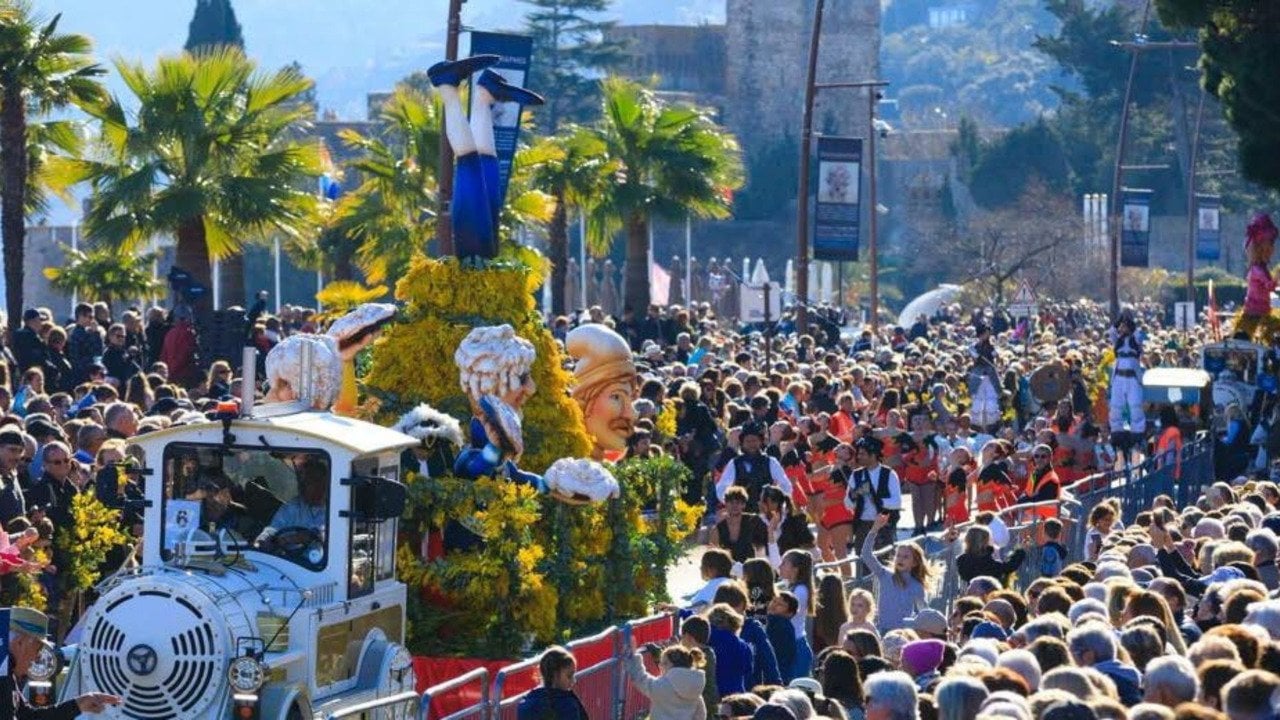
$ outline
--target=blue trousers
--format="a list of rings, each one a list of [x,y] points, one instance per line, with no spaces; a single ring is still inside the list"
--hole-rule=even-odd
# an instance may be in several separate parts
[[[455,248],[455,253],[459,258],[478,257],[486,259],[496,257],[498,250],[498,220],[501,204],[498,162],[496,157],[477,153],[471,153],[457,158],[455,167],[454,190],[451,206]]]

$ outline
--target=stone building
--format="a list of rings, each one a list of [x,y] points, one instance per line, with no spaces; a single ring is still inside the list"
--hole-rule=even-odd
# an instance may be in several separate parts
[[[686,94],[701,105],[716,109],[722,122],[740,138],[747,159],[788,138],[799,139],[804,95],[804,85],[815,0],[726,0],[726,25],[670,26],[619,26],[609,31],[609,39],[627,42],[630,56],[621,73],[644,81],[657,76],[659,91]],[[818,65],[818,82],[871,80],[879,77],[880,5],[878,0],[827,2]],[[815,132],[866,137],[868,130],[867,92],[862,90],[834,89],[820,92],[815,107]]]

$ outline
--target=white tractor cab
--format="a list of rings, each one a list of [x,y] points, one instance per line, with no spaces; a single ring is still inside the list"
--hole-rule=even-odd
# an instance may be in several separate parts
[[[1243,340],[1228,340],[1205,345],[1202,349],[1200,358],[1201,368],[1213,378],[1212,396],[1215,407],[1215,416],[1213,427],[1217,430],[1223,430],[1222,415],[1226,407],[1232,404],[1239,405],[1242,411],[1248,411],[1258,390],[1274,391],[1276,378],[1268,370],[1266,359],[1267,347]]]
[[[405,506],[405,487],[398,482],[401,451],[417,443],[412,437],[359,420],[285,405],[265,405],[239,418],[233,403],[221,420],[179,426],[133,438],[130,452],[142,462],[144,525],[141,566],[108,578],[74,634],[79,643],[64,652],[71,660],[57,691],[63,700],[91,690],[121,695],[123,702],[105,715],[140,720],[168,718],[296,720],[319,717],[366,702],[414,690],[412,659],[404,647],[406,587],[395,578],[396,523]],[[403,711],[380,710],[369,717],[399,717]]]

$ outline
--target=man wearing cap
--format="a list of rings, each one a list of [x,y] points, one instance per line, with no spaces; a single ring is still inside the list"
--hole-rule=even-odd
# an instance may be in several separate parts
[[[0,525],[6,525],[15,518],[24,515],[26,511],[25,499],[18,478],[17,468],[25,452],[25,436],[18,430],[10,427],[0,431]]]
[[[46,357],[46,346],[39,336],[38,331],[44,319],[36,308],[27,308],[23,314],[23,326],[14,333],[12,339],[13,352],[18,365],[17,370],[21,373],[32,367],[43,367]]]
[[[947,620],[943,614],[937,610],[930,608],[925,608],[913,616],[907,617],[904,622],[908,628],[915,631],[921,640],[934,639],[946,641],[948,636],[948,625]]]
[[[760,494],[764,487],[771,484],[776,485],[790,497],[793,487],[779,460],[763,453],[765,427],[763,423],[749,422],[742,427],[740,442],[743,453],[732,460],[725,468],[716,484],[717,497],[722,503],[729,487],[737,485],[746,489],[748,496],[747,512],[757,512]]]
[[[26,677],[33,663],[47,644],[49,618],[44,613],[28,608],[16,607],[9,610],[8,672],[0,677],[0,718],[22,720],[70,720],[84,713],[95,714],[102,712],[106,707],[121,704],[118,696],[94,692],[86,693],[53,707],[39,708],[30,705],[20,690],[21,683]]]

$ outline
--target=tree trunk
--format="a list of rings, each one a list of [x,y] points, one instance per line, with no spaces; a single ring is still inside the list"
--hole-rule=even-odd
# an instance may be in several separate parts
[[[548,229],[548,255],[552,266],[551,279],[552,314],[556,316],[564,315],[566,311],[565,284],[567,271],[568,251],[568,215],[562,190],[555,194],[556,208]]]
[[[25,249],[25,206],[28,175],[27,132],[24,100],[21,87],[12,82],[5,82],[0,107],[0,165],[3,175],[3,188],[0,194],[0,233],[3,242],[4,276],[6,286],[5,301],[10,329],[15,330],[20,327],[24,300],[23,296]]]
[[[208,288],[208,292],[191,306],[197,317],[208,317],[212,307],[212,277],[204,226],[202,217],[197,216],[184,222],[178,229],[175,256],[175,265],[191,275],[192,282]]]
[[[221,260],[220,272],[221,288],[220,298],[223,308],[235,306],[245,307],[246,300],[245,285],[246,281],[244,255],[242,250]]]
[[[626,307],[633,310],[637,319],[645,316],[650,302],[648,255],[649,246],[648,227],[649,220],[644,214],[635,213],[627,221],[626,230],[627,234],[625,288]]]

